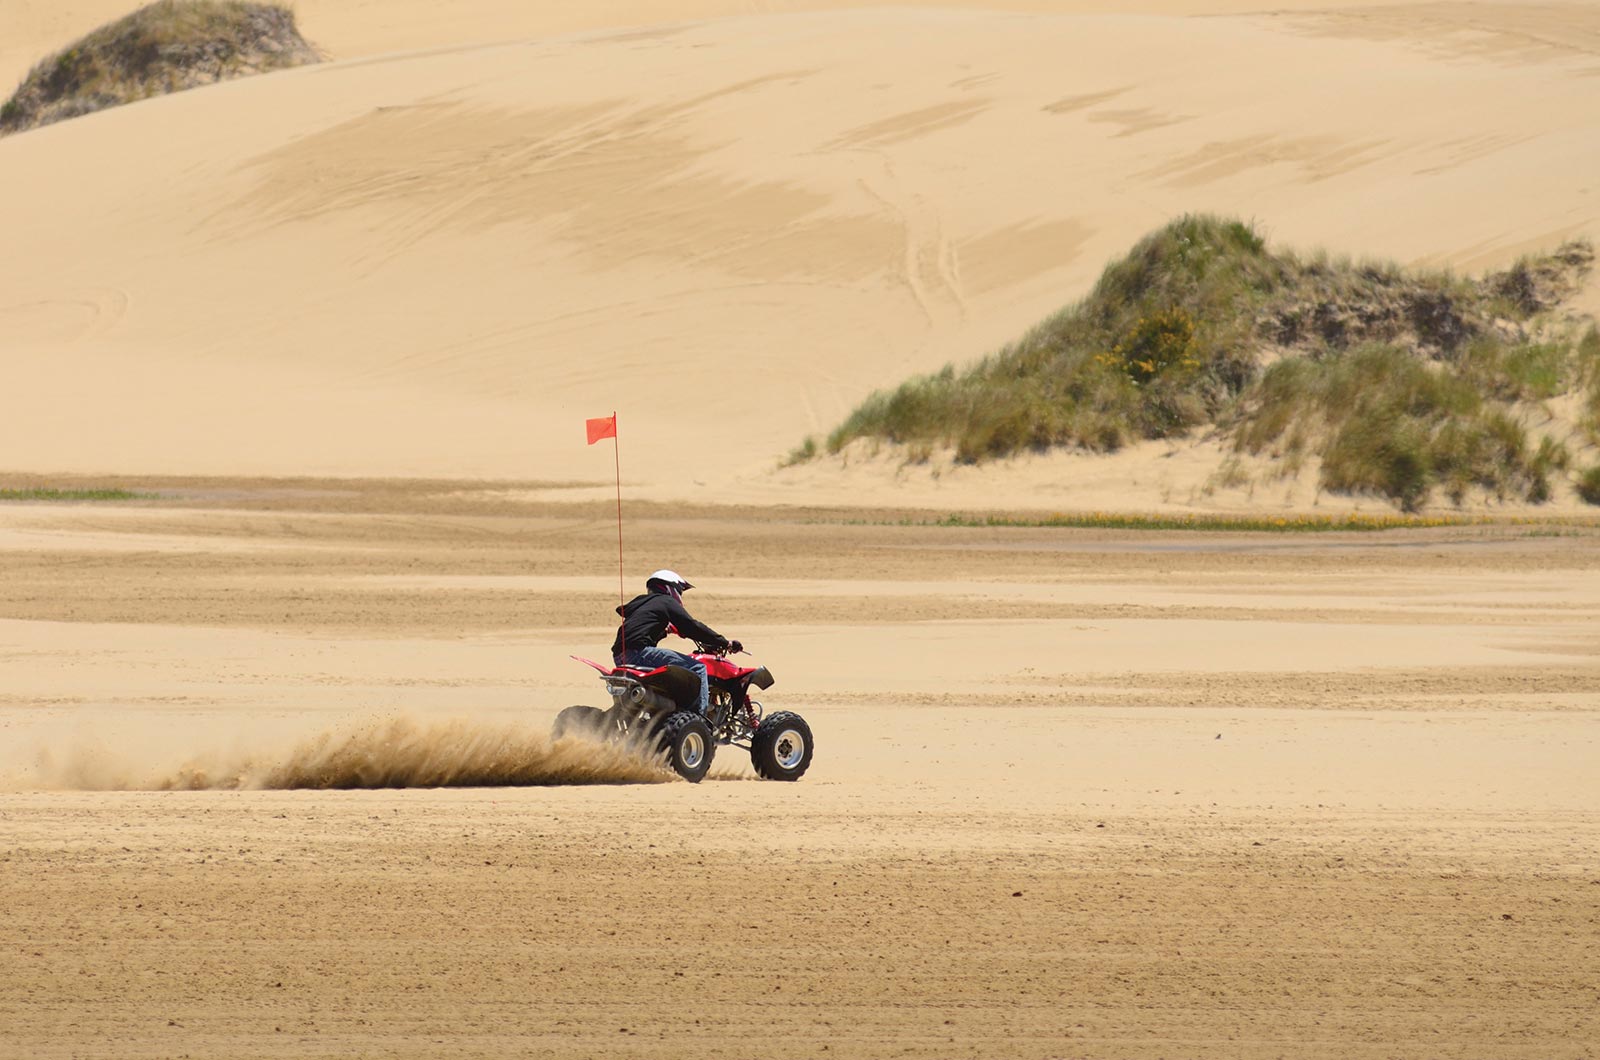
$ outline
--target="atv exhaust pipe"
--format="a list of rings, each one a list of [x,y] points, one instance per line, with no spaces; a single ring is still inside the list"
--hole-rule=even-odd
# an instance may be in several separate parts
[[[618,702],[639,713],[648,713],[658,717],[677,709],[676,703],[668,697],[654,690],[639,684],[633,684],[625,689],[612,691]]]

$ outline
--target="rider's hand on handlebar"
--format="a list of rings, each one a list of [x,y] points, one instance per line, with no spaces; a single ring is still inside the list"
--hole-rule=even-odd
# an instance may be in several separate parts
[[[727,654],[737,654],[742,653],[744,649],[742,643],[737,640],[730,640],[726,649]]]

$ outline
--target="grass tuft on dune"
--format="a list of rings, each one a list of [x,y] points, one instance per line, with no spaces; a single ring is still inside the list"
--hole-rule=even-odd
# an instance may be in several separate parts
[[[1479,278],[1272,249],[1254,225],[1215,216],[1190,214],[1143,238],[1126,257],[1109,265],[1088,297],[1045,321],[1015,343],[962,372],[952,366],[868,398],[826,441],[831,454],[862,438],[899,444],[914,463],[945,447],[966,464],[1054,446],[1109,452],[1137,440],[1181,437],[1201,427],[1226,433],[1241,452],[1273,457],[1291,474],[1309,454],[1321,459],[1321,486],[1334,493],[1382,495],[1407,512],[1419,509],[1438,487],[1459,503],[1470,490],[1539,504],[1551,495],[1551,477],[1571,464],[1566,444],[1547,436],[1530,442],[1518,408],[1579,391],[1589,437],[1600,433],[1600,333],[1584,332],[1556,311],[1592,267],[1594,249],[1580,240]],[[791,462],[811,459],[816,447],[800,447]]]
[[[242,76],[316,62],[321,58],[299,33],[292,10],[280,4],[219,0],[159,0],[96,30],[36,65],[8,101],[0,106],[0,135],[21,131],[143,99]]]
[[[0,488],[0,502],[17,501],[110,501],[154,499],[157,494],[137,492],[116,488],[63,489],[40,487],[22,487],[18,488]]]

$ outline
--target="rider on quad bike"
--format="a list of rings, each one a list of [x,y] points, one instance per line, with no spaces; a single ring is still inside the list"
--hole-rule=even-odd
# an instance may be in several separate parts
[[[708,669],[703,662],[683,653],[658,647],[660,641],[670,632],[692,640],[714,651],[737,653],[743,649],[738,641],[731,641],[692,617],[682,603],[682,593],[694,587],[686,579],[671,570],[661,569],[650,575],[646,582],[646,593],[615,609],[624,618],[612,647],[612,656],[615,664],[642,667],[678,666],[693,672],[699,681],[698,713],[706,715],[709,698]]]
[[[613,647],[614,666],[572,656],[599,673],[612,704],[608,709],[579,704],[560,710],[552,726],[552,739],[636,740],[664,755],[666,764],[685,779],[695,783],[706,777],[718,746],[735,746],[748,750],[756,775],[769,780],[794,781],[802,778],[812,763],[814,746],[811,731],[803,717],[789,710],[767,714],[751,693],[771,688],[776,679],[765,665],[744,666],[730,658],[744,649],[694,619],[682,606],[681,595],[691,584],[671,570],[660,570],[649,576],[646,593],[616,609],[624,617]],[[693,655],[659,648],[659,641],[670,632],[696,641]]]

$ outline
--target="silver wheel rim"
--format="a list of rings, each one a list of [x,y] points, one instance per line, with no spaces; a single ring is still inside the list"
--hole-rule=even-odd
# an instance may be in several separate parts
[[[805,736],[795,729],[786,729],[779,733],[773,744],[774,756],[779,767],[786,771],[792,770],[800,764],[804,757],[806,746]]]
[[[679,746],[679,761],[686,769],[693,770],[699,767],[703,759],[705,751],[705,744],[701,735],[696,732],[689,732],[682,740]]]

